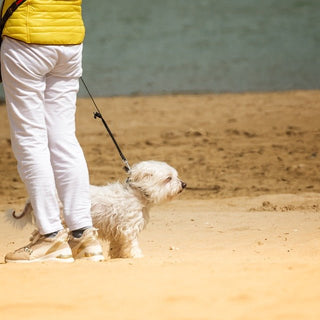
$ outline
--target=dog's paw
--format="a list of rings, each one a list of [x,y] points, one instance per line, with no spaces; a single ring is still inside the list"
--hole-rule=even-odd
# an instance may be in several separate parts
[[[131,248],[131,249],[129,254],[131,258],[143,258],[144,256],[140,248],[138,247],[135,247]]]
[[[132,253],[132,258],[143,258],[144,256],[142,252],[137,253],[133,254]]]

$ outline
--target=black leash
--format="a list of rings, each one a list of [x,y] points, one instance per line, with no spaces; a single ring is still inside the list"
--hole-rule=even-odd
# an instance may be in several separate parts
[[[130,171],[130,167],[128,162],[126,158],[123,154],[111,131],[108,126],[101,113],[96,103],[87,86],[82,77],[80,77],[81,80],[94,105],[97,111],[98,112],[94,112],[94,118],[100,118],[107,131],[115,145],[124,164],[125,164],[124,169],[126,172]]]

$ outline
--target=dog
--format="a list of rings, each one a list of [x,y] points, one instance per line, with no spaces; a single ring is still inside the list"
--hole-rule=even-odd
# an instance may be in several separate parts
[[[109,254],[110,258],[137,258],[144,257],[138,242],[138,236],[148,223],[149,219],[149,213],[152,206],[171,200],[186,188],[186,183],[179,179],[177,171],[166,163],[152,160],[150,161],[145,161],[135,164],[128,172],[128,177],[124,183],[117,182],[103,186],[90,186],[91,200],[91,214],[94,227],[98,229],[98,234],[100,239],[110,241]],[[13,218],[22,219],[20,226],[32,222],[33,217],[32,212],[32,205],[28,199],[23,210],[18,216],[12,211]]]

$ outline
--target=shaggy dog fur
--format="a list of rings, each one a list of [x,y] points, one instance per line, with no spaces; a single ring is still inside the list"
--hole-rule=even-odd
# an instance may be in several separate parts
[[[172,199],[186,187],[186,184],[178,178],[178,173],[174,168],[163,162],[153,161],[144,161],[133,166],[128,173],[128,177],[125,183],[115,183],[104,186],[90,186],[91,198],[91,214],[94,226],[98,229],[99,237],[110,242],[109,256],[112,258],[138,258],[143,256],[138,241],[138,236],[147,224],[149,220],[149,212],[152,206]],[[32,221],[32,207],[30,201],[28,200],[21,214],[16,216],[13,211],[13,216],[16,218],[22,217],[20,225],[21,226]]]

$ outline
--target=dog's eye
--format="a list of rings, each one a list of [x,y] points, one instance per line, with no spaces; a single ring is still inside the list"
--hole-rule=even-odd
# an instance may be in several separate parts
[[[168,183],[172,180],[172,177],[167,177],[165,181],[163,182]]]

